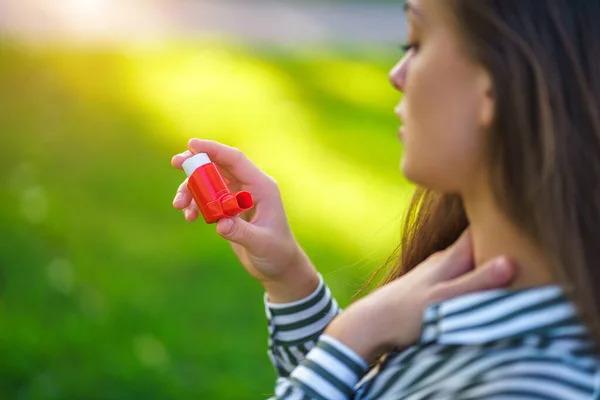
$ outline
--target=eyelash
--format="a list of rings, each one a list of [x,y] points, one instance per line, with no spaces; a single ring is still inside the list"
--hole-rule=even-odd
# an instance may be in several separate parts
[[[407,43],[400,46],[401,50],[405,53],[407,53],[412,50],[416,51],[414,52],[418,51],[419,47],[419,44],[413,43]]]

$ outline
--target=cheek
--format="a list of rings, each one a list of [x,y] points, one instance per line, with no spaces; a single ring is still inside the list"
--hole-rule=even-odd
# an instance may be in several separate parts
[[[460,63],[452,62],[440,57],[428,57],[425,53],[422,58],[413,60],[406,87],[404,154],[402,168],[407,178],[418,184],[440,192],[459,192],[469,180],[472,173],[479,167],[483,146],[483,138],[477,125],[477,105],[473,79],[467,68]]]

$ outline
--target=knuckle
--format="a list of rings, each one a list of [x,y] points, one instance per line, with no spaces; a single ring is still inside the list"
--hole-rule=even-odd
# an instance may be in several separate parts
[[[232,161],[237,165],[239,165],[246,157],[244,153],[239,149],[234,147],[231,147]]]
[[[433,264],[441,262],[445,257],[444,255],[444,251],[439,251],[435,253],[434,253],[427,258],[426,261],[429,263],[433,263]]]
[[[240,229],[239,236],[240,241],[244,243],[250,243],[253,239],[253,233],[248,229]]]
[[[201,139],[197,138],[193,138],[188,141],[188,151],[186,151],[189,157],[199,153],[203,153],[213,154],[217,151],[219,144],[218,142],[211,140]]]
[[[270,175],[266,175],[266,180],[269,186],[279,191],[279,185],[277,181],[271,176]]]
[[[429,291],[427,297],[427,303],[435,303],[444,300],[446,297],[450,287],[446,282],[442,282],[434,285]]]

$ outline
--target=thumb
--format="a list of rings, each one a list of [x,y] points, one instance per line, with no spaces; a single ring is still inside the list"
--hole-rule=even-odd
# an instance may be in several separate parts
[[[446,300],[466,294],[474,292],[505,287],[513,278],[516,272],[515,265],[503,256],[492,260],[475,269],[471,272],[463,275],[455,279],[438,284],[431,293],[430,298],[430,303],[434,303]]]
[[[261,240],[262,232],[260,232],[259,228],[251,224],[239,217],[233,218],[223,218],[218,221],[216,227],[217,233],[224,238],[234,243],[241,245],[251,251],[261,244],[265,240]]]

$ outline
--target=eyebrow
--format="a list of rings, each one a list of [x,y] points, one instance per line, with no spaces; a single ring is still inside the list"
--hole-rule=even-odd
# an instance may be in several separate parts
[[[404,4],[404,11],[407,13],[411,12],[413,14],[421,20],[424,20],[424,17],[422,11],[414,4],[409,0],[407,0]]]

